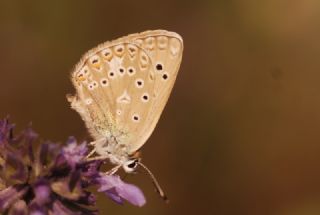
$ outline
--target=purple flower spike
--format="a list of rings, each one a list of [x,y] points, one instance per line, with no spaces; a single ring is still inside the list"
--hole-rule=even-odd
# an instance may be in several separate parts
[[[74,137],[70,137],[67,143],[67,146],[63,147],[62,152],[63,155],[67,161],[69,165],[73,168],[74,168],[76,164],[80,162],[85,156],[88,150],[85,142],[81,143],[83,144],[78,145],[76,140]]]
[[[132,204],[139,207],[143,206],[146,202],[146,200],[141,190],[137,187],[131,184],[126,183],[121,180],[119,176],[109,175],[103,175],[105,176],[101,176],[98,180],[101,186],[100,187],[98,191],[103,192],[116,202],[120,204],[122,204],[124,199],[131,203]]]
[[[104,192],[112,199],[121,204],[126,200],[135,205],[140,206],[144,205],[146,201],[141,191],[133,185],[122,182],[118,176],[103,176],[99,169],[104,162],[100,160],[89,161],[85,159],[88,151],[86,143],[78,144],[75,138],[69,138],[65,147],[49,141],[39,141],[37,134],[29,127],[17,135],[13,135],[13,125],[9,123],[8,119],[0,120],[0,214],[23,215],[97,215],[98,211],[96,208],[96,196],[89,190],[93,187],[99,185],[99,191]]]

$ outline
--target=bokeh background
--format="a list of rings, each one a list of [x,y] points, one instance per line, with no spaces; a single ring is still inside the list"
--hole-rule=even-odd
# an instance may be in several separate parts
[[[184,38],[185,50],[180,72],[170,100],[155,131],[143,149],[143,159],[159,180],[171,200],[170,204],[166,204],[156,195],[148,178],[142,174],[126,177],[127,181],[137,184],[145,193],[148,203],[142,209],[129,205],[119,206],[103,197],[99,198],[99,206],[105,214],[169,214],[266,215],[320,215],[320,2],[316,0],[209,0],[113,1],[101,0],[9,1],[1,0],[0,8],[0,117],[9,114],[20,130],[32,120],[34,129],[45,139],[63,142],[72,134],[80,140],[90,139],[82,121],[76,112],[70,109],[64,95],[74,91],[68,75],[84,52],[102,42],[132,33],[153,29],[165,29],[178,32]]]

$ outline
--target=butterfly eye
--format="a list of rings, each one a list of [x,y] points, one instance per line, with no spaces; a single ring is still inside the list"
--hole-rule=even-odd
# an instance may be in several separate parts
[[[128,165],[129,168],[135,168],[137,166],[137,162],[135,161],[129,164]]]
[[[138,162],[140,162],[136,159],[132,160],[130,160],[126,162],[123,166],[123,167],[125,171],[125,172],[130,173],[134,172],[138,165]]]

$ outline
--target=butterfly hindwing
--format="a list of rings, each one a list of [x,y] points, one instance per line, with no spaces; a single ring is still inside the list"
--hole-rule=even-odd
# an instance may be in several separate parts
[[[134,38],[133,41],[145,50],[146,50],[150,57],[152,66],[155,73],[155,83],[154,90],[152,93],[154,100],[145,125],[143,129],[141,129],[132,144],[131,150],[133,152],[139,149],[147,140],[153,131],[167,102],[175,82],[182,58],[183,46],[183,40],[177,33],[160,30],[155,31],[147,31]]]

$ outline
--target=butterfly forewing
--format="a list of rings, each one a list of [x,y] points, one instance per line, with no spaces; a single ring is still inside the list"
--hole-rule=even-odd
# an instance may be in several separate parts
[[[114,41],[103,44],[85,54],[80,63],[76,66],[75,70],[72,74],[72,79],[76,89],[77,95],[68,99],[72,102],[72,107],[78,111],[95,139],[115,137],[119,143],[126,146],[128,155],[133,153],[143,145],[154,129],[169,96],[177,74],[181,60],[183,47],[181,37],[175,33],[159,30],[157,31],[149,31],[124,37]]]

